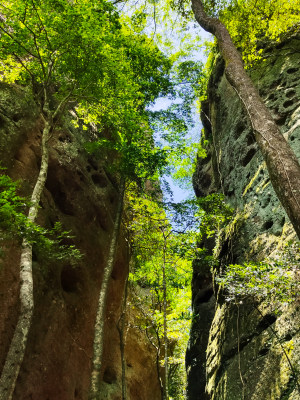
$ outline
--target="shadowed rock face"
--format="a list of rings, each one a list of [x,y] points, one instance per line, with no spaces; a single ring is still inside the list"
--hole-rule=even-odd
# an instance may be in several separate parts
[[[58,400],[87,399],[89,385],[95,317],[101,278],[107,257],[118,194],[116,180],[106,171],[108,164],[105,154],[98,160],[85,152],[83,143],[92,139],[95,133],[76,130],[72,125],[70,115],[66,115],[64,121],[58,125],[51,140],[51,145],[48,177],[42,197],[38,219],[38,223],[50,229],[59,220],[66,230],[71,230],[73,237],[68,244],[75,244],[84,255],[78,265],[46,259],[38,250],[34,248],[34,293],[35,309],[26,352],[14,395],[14,400]],[[37,175],[40,158],[40,144],[42,124],[35,106],[24,89],[2,85],[0,87],[0,153],[1,165],[7,168],[7,172],[11,177],[22,181],[22,194],[30,195]],[[119,241],[118,253],[110,284],[106,317],[101,399],[121,399],[121,367],[118,332],[115,326],[119,318],[125,280],[128,273],[129,254],[123,231]],[[18,316],[19,267],[20,243],[5,243],[0,272],[0,369],[2,368]],[[138,332],[130,328],[127,333],[126,358],[128,365],[128,399],[160,399],[160,391],[156,374],[154,355],[150,346]]]
[[[190,344],[187,354],[188,385],[188,400],[206,399],[215,400],[255,400],[268,399],[293,400],[300,399],[294,375],[281,347],[293,348],[290,353],[291,362],[296,365],[300,360],[299,305],[285,306],[275,314],[273,305],[256,305],[252,302],[228,305],[219,292],[215,310],[206,303],[198,305],[197,297],[207,285],[207,276],[201,272],[207,269],[199,260],[194,264],[193,305],[195,316],[192,326]],[[295,234],[270,184],[265,164],[255,142],[249,123],[235,91],[231,88],[223,74],[223,64],[219,59],[209,84],[207,101],[203,106],[202,116],[208,153],[206,158],[199,161],[193,180],[196,195],[200,197],[217,192],[225,194],[227,202],[236,210],[236,217],[231,226],[231,234],[223,234],[217,251],[218,265],[213,272],[215,277],[230,263],[261,260],[270,255],[280,254],[284,243],[295,238]],[[290,143],[296,153],[300,158],[300,37],[298,33],[283,44],[266,50],[266,60],[255,67],[250,73],[265,102],[272,112],[285,137]]]
[[[188,347],[186,354],[187,378],[188,378],[187,392],[188,398],[195,399],[199,398],[200,393],[202,400],[210,399],[205,391],[206,381],[206,352],[202,349],[206,349],[208,344],[210,327],[214,316],[215,306],[215,297],[213,291],[212,278],[209,270],[205,272],[205,267],[199,259],[198,261],[194,261],[193,268],[192,290],[193,294],[192,305],[193,303],[193,316],[192,327]]]

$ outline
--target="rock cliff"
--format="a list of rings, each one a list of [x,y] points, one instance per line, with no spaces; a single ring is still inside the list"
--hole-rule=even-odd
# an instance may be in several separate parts
[[[71,116],[68,112],[57,125],[51,139],[49,171],[37,222],[43,226],[51,228],[59,220],[65,229],[70,230],[75,238],[71,240],[84,255],[78,265],[45,259],[38,251],[34,251],[34,292],[35,310],[26,351],[13,399],[18,400],[58,400],[87,399],[89,386],[95,315],[103,270],[107,257],[118,194],[118,184],[116,179],[109,171],[109,161],[103,153],[97,159],[85,152],[84,143],[92,139],[95,132],[75,129],[71,122]],[[21,181],[22,195],[30,195],[37,175],[40,161],[40,144],[42,123],[39,119],[36,107],[24,88],[0,84],[0,142],[1,166],[6,167],[10,176]],[[120,316],[125,281],[128,274],[129,253],[124,230],[119,240],[118,253],[110,283],[106,316],[101,399],[117,400],[121,398],[121,367],[119,337],[116,325]],[[155,357],[150,346],[137,330],[129,328],[126,337],[127,387],[129,399],[151,400],[160,397],[160,389],[155,366]],[[18,309],[20,242],[6,242],[0,268],[0,371],[4,362],[17,319]]]
[[[193,183],[196,195],[202,197],[215,192],[224,193],[227,202],[235,209],[234,217],[215,250],[218,263],[212,275],[204,260],[196,260],[194,264],[193,289],[193,310],[194,316],[186,359],[188,375],[188,399],[235,400],[300,400],[299,385],[300,339],[299,303],[274,309],[273,305],[258,305],[251,301],[229,305],[220,294],[216,285],[212,288],[214,279],[229,264],[241,264],[247,261],[259,261],[270,255],[281,254],[284,243],[296,236],[270,184],[265,164],[255,142],[249,122],[237,95],[225,78],[223,61],[218,59],[209,83],[207,101],[202,104],[202,117],[208,157],[199,160]],[[266,104],[271,110],[284,136],[290,143],[296,153],[300,158],[300,34],[294,34],[291,38],[265,49],[265,59],[249,71]],[[216,244],[211,240],[204,244],[211,254]]]

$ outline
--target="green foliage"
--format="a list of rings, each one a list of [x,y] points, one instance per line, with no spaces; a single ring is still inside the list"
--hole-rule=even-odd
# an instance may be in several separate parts
[[[251,67],[256,62],[262,59],[264,47],[273,41],[279,42],[291,29],[299,29],[299,20],[300,6],[298,0],[287,1],[275,0],[216,0],[203,0],[206,11],[210,16],[219,18],[224,23],[237,47],[241,52],[247,68]],[[209,77],[212,72],[216,55],[218,54],[217,41],[204,41],[204,46],[206,50],[207,61],[202,71],[201,86],[205,90],[201,90],[199,98],[199,107],[201,110],[201,101],[206,99],[206,90]]]
[[[207,196],[203,198],[198,199],[199,210],[198,214],[201,219],[201,226],[200,228],[201,236],[204,236],[208,238],[219,233],[222,228],[226,226],[232,218],[233,210],[230,206],[225,203],[225,196],[222,194],[216,193]]]
[[[12,239],[21,239],[25,238],[32,244],[36,246],[38,251],[42,252],[45,257],[58,260],[71,259],[78,259],[82,256],[77,248],[73,245],[67,245],[63,244],[66,240],[73,239],[69,231],[63,231],[61,223],[56,223],[52,229],[45,229],[32,222],[26,217],[25,213],[30,204],[27,199],[18,195],[17,192],[20,185],[19,182],[14,182],[11,178],[6,175],[0,175],[0,227],[1,241]]]
[[[173,226],[174,232],[190,234],[192,232],[194,236],[198,236],[198,232],[194,230],[199,224],[199,219],[196,215],[198,210],[197,200],[193,199],[188,199],[178,203],[170,202],[163,202],[162,205],[166,211],[168,218]]]
[[[135,34],[127,28],[122,27],[126,33],[122,38],[122,44],[124,47],[126,57],[130,63],[131,68],[133,72],[135,82],[140,86],[140,91],[144,97],[145,104],[152,104],[156,98],[160,96],[165,96],[169,94],[172,84],[170,80],[169,75],[172,65],[170,58],[167,58],[147,36]]]
[[[155,0],[151,0],[147,2],[137,2],[133,0],[118,2],[120,11],[123,15],[126,22],[132,29],[139,33],[146,32],[164,53],[170,56],[173,61],[181,59],[190,55],[192,51],[198,51],[201,47],[200,35],[194,31],[189,23],[193,18],[190,3],[182,1],[172,0],[161,1]],[[174,39],[176,36],[176,42]]]
[[[203,64],[199,61],[193,61],[188,57],[200,51],[202,45],[200,37],[190,21],[191,9],[183,11],[179,14],[174,8],[176,2],[172,0],[162,2],[158,1],[141,3],[130,0],[124,4],[119,2],[125,21],[137,32],[147,32],[162,51],[169,56],[173,63],[171,74],[172,87],[166,97],[166,104],[171,104],[165,109],[153,111],[149,110],[150,125],[155,133],[156,144],[166,153],[169,167],[166,172],[171,175],[181,187],[185,188],[190,185],[190,178],[195,168],[195,161],[197,154],[203,155],[203,150],[199,143],[199,138],[187,138],[187,132],[193,125],[195,118],[195,102],[200,93],[204,93]]]
[[[299,275],[299,271],[300,251],[299,242],[289,242],[281,254],[274,257],[270,257],[259,263],[253,262],[248,262],[241,265],[234,264],[226,265],[224,272],[221,276],[217,276],[216,280],[225,291],[227,301],[232,301],[241,300],[247,297],[251,297],[259,301],[265,300],[275,304],[279,302],[291,302],[297,299],[300,290]],[[218,236],[223,230],[226,235],[230,235],[238,222],[238,215],[232,220],[232,210],[224,201],[224,195],[214,194],[199,200],[201,221],[200,236],[204,240],[212,236]],[[198,250],[197,255],[199,266],[201,269],[209,265],[214,268],[216,264],[214,257],[204,248]]]
[[[203,63],[199,61],[187,61],[185,60],[177,64],[174,68],[174,85],[177,97],[181,99],[180,104],[174,105],[174,110],[176,114],[182,116],[182,120],[184,121],[189,130],[194,126],[196,101],[204,96],[207,84],[206,73]],[[176,142],[168,140],[170,148],[174,150],[170,153],[169,160],[170,168],[173,173],[172,176],[176,183],[183,188],[187,188],[190,183],[191,177],[195,171],[197,159],[205,156],[205,151],[200,142],[200,138],[197,134],[196,138],[192,136],[184,135],[182,130],[181,135],[181,141]]]
[[[196,257],[193,262],[193,268],[195,271],[204,272],[208,274],[212,272],[215,266],[218,264],[215,256],[211,254],[211,251],[204,247],[197,248],[197,252]]]
[[[248,297],[254,298],[258,300],[265,300],[274,304],[279,302],[286,303],[295,301],[298,298],[300,290],[299,272],[300,250],[300,242],[293,242],[287,244],[283,252],[275,258],[271,258],[259,263],[254,263],[250,262],[242,265],[231,265],[227,266],[224,275],[216,279],[226,292],[226,300],[231,301]]]
[[[111,5],[98,0],[92,7],[87,0],[73,3],[63,0],[29,0],[21,1],[15,0],[1,2],[1,12],[3,16],[1,20],[2,41],[0,53],[4,69],[3,79],[10,80],[13,70],[19,70],[18,82],[29,84],[33,79],[33,84],[44,84],[46,81],[48,85],[59,84],[55,89],[56,95],[66,94],[74,84],[78,87],[92,83],[87,79],[92,75],[97,74],[96,69],[97,62],[110,61],[105,55],[110,52],[102,50],[102,58],[97,46],[104,45],[104,37],[108,46],[114,35],[115,31],[120,29],[116,14]],[[99,81],[99,75],[97,79],[89,90],[96,89],[96,85]],[[105,76],[104,70],[101,77]]]
[[[191,264],[196,250],[197,234],[191,230],[180,233],[175,232],[170,224],[160,203],[146,196],[137,198],[132,191],[129,196],[130,204],[131,221],[128,227],[131,233],[131,243],[133,255],[133,263],[130,275],[130,283],[136,288],[135,307],[139,309],[142,316],[140,323],[150,340],[163,352],[164,332],[163,322],[164,318],[164,269],[165,275],[167,306],[167,322],[169,357],[169,367],[170,387],[174,399],[180,400],[185,383],[184,359],[186,346],[188,339],[191,315],[190,304],[191,279],[192,273]]]
[[[71,231],[63,230],[63,225],[59,222],[55,222],[53,229],[46,229],[36,225],[34,230],[32,232],[32,236],[29,236],[29,240],[35,247],[37,253],[46,258],[50,260],[60,261],[71,260],[75,263],[82,258],[82,254],[78,248],[74,245],[70,244],[65,244],[73,241],[74,237]]]
[[[277,0],[204,0],[203,4],[208,15],[218,18],[224,23],[237,47],[241,50],[247,66],[249,67],[262,57],[263,48],[266,43],[271,40],[279,41],[283,34],[287,32],[299,23],[299,18],[300,6],[298,0],[281,1]]]
[[[85,130],[90,123],[97,128],[97,137],[94,143],[89,144],[88,150],[102,153],[104,148],[114,160],[114,172],[121,174],[130,180],[144,181],[149,178],[156,180],[166,164],[166,150],[155,147],[149,122],[149,115],[144,108],[153,102],[158,95],[166,95],[170,90],[169,71],[173,63],[144,35],[138,35],[123,24],[116,10],[112,4],[103,0],[90,1],[84,0],[73,2],[66,0],[13,0],[0,3],[0,29],[1,33],[0,58],[3,69],[1,80],[30,86],[35,99],[44,117],[49,119],[59,103],[65,107],[71,102],[72,107],[76,106],[77,118],[74,122],[75,126],[81,124]]]
[[[20,222],[27,218],[23,215],[28,205],[28,201],[24,198],[17,195],[17,191],[18,183],[11,180],[11,178],[6,175],[1,175],[0,178],[0,227],[1,231],[6,229],[12,233],[17,233],[22,225],[24,225]]]
[[[111,131],[110,139],[102,138],[91,143],[86,144],[86,150],[102,158],[106,151],[114,161],[106,166],[114,173],[120,173],[131,181],[136,181],[140,183],[144,183],[148,180],[156,181],[167,165],[167,156],[166,151],[155,146],[153,142],[151,129],[147,125],[146,118],[143,125],[123,134],[120,132]]]
[[[221,19],[225,24],[229,31],[235,43],[242,51],[244,60],[246,61],[247,66],[251,66],[256,61],[261,58],[264,45],[269,40],[279,41],[282,34],[286,32],[292,27],[299,22],[300,5],[298,0],[281,1],[281,0],[236,0],[229,2],[227,7],[223,8],[219,14]]]
[[[203,3],[203,4],[208,15],[212,17],[218,18],[222,12],[230,6],[235,0],[234,1],[230,0],[204,0]]]
[[[191,112],[191,106],[195,100],[199,99],[203,94],[206,90],[205,79],[203,79],[205,76],[205,68],[204,64],[200,61],[185,60],[180,62],[174,66],[174,84],[176,89],[176,93],[177,97],[181,98],[186,110],[187,114]]]
[[[170,92],[172,96],[176,101],[170,104],[167,109],[163,109],[158,111],[149,111],[150,124],[155,133],[156,141],[157,145],[164,150],[167,156],[168,168],[168,172],[172,177],[181,187],[186,188],[190,183],[191,177],[195,169],[197,156],[202,157],[205,153],[199,141],[199,134],[196,138],[188,135],[189,130],[194,127],[195,113],[195,103],[200,94],[204,92],[203,81],[203,65],[201,62],[189,61],[184,60],[179,62],[174,63],[171,73],[172,91]]]
[[[75,2],[64,0],[25,0],[3,1],[0,6],[1,18],[0,25],[1,37],[0,58],[3,69],[2,80],[31,85],[37,102],[43,107],[45,90],[60,101],[69,95],[69,99],[78,102],[77,112],[86,124],[94,122],[100,127],[114,127],[117,131],[132,130],[141,124],[139,113],[145,105],[150,103],[160,94],[165,94],[170,86],[168,75],[171,63],[148,38],[134,33],[121,23],[118,14],[111,3],[100,0],[93,2],[82,0]]]

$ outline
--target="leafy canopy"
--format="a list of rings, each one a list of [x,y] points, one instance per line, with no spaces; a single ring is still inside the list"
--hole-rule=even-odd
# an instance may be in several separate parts
[[[225,290],[227,301],[232,301],[238,299],[243,299],[249,297],[259,300],[264,300],[276,304],[279,302],[284,303],[289,303],[298,299],[300,289],[300,285],[298,277],[299,273],[299,269],[300,251],[299,242],[292,242],[287,243],[281,254],[274,257],[270,257],[262,262],[258,263],[249,262],[242,265],[235,264],[227,266],[223,275],[216,279]]]
[[[139,324],[144,330],[149,340],[159,348],[164,342],[164,294],[166,295],[167,307],[167,313],[166,317],[167,327],[168,347],[172,350],[169,355],[170,391],[174,399],[184,398],[182,393],[184,388],[185,375],[184,364],[185,351],[188,339],[191,316],[190,304],[192,271],[191,264],[196,251],[197,234],[190,229],[180,232],[176,232],[168,220],[164,209],[159,201],[152,200],[149,196],[137,197],[133,189],[128,194],[128,207],[127,211],[130,215],[130,221],[127,226],[130,231],[133,260],[130,281],[136,295],[134,299],[134,306],[140,310],[142,316]]]
[[[291,28],[299,26],[299,21],[300,5],[298,0],[204,0],[203,2],[208,15],[219,18],[224,23],[236,45],[241,51],[247,67],[249,67],[262,57],[263,49],[266,44],[271,41],[280,41],[284,33],[288,32]]]
[[[3,69],[2,80],[31,86],[36,101],[42,111],[47,114],[44,108],[45,97],[51,98],[50,105],[53,111],[59,102],[76,106],[77,118],[73,123],[77,126],[82,123],[85,130],[89,123],[97,127],[97,141],[88,149],[93,150],[104,146],[118,154],[116,158],[119,170],[131,177],[135,176],[146,178],[156,173],[157,168],[163,168],[166,157],[166,151],[155,148],[149,123],[149,113],[145,111],[146,106],[152,104],[157,96],[169,93],[171,89],[169,74],[172,62],[144,35],[138,34],[124,25],[116,10],[112,4],[103,0],[90,1],[84,0],[73,2],[66,0],[14,0],[2,2],[0,6],[1,19],[0,24],[1,41],[0,46],[0,58]]]
[[[271,40],[280,41],[282,34],[286,32],[294,26],[299,23],[300,4],[298,0],[290,0],[286,1],[278,0],[233,0],[220,12],[220,19],[224,22],[232,37],[235,43],[242,51],[244,59],[249,67],[257,60],[261,58],[263,52],[263,48],[266,43]]]
[[[144,105],[153,101],[158,94],[166,92],[169,86],[168,73],[170,62],[145,36],[139,36],[121,24],[118,14],[111,3],[101,0],[92,2],[85,0],[73,2],[66,0],[14,0],[2,2],[0,6],[1,19],[0,24],[1,39],[0,56],[3,72],[1,79],[7,81],[33,85],[37,100],[42,102],[45,89],[51,92],[52,96],[59,100],[68,95],[79,104],[78,112],[88,122],[101,123],[106,126],[113,125],[118,121],[120,126],[125,121],[136,120],[136,114]]]

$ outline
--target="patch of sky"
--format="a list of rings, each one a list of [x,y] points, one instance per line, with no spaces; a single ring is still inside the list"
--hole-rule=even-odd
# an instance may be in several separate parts
[[[173,171],[172,175],[165,175],[162,180],[161,185],[165,201],[178,203],[190,199],[194,197],[194,192],[192,184],[192,175],[188,176],[184,179],[177,179],[176,176],[178,171]],[[188,124],[188,128],[184,133],[184,137],[185,143],[192,147],[200,142],[202,126],[199,113],[199,104],[195,101],[194,101],[191,108],[191,118]],[[193,23],[189,23],[189,33],[200,42],[193,48],[189,48],[189,54],[184,56],[179,60],[186,59],[192,61],[205,63],[206,61],[205,46],[203,46],[203,41],[212,39],[205,31],[201,30],[201,36],[203,33],[203,40],[200,41],[198,34],[200,28]],[[166,110],[175,104],[180,105],[183,101],[180,97],[174,99],[164,98],[158,98],[151,108],[152,111]],[[155,133],[155,141],[161,145],[165,145],[163,138],[163,131]],[[189,157],[189,162],[193,165],[197,156],[197,150],[195,146]],[[182,44],[175,35],[172,41],[172,47],[178,50]],[[191,164],[190,171],[193,169]]]
[[[163,53],[175,60],[175,66],[184,61],[202,62],[204,64],[206,60],[205,49],[206,51],[205,41],[211,41],[211,35],[204,31],[200,27],[195,21],[191,9],[185,9],[185,17],[172,9],[171,3],[167,0],[162,2],[158,0],[152,0],[140,2],[135,0],[128,0],[124,2],[117,2],[116,5],[124,20],[124,22],[138,33],[145,34],[153,40]],[[173,170],[171,174],[162,178],[161,185],[165,201],[180,202],[192,198],[194,195],[192,185],[192,175],[185,179],[175,179],[176,171]],[[184,142],[193,147],[193,143],[199,143],[202,126],[199,117],[199,106],[194,100],[191,110],[190,117],[186,119],[188,129],[184,131]],[[171,108],[176,111],[176,106],[184,106],[182,98],[178,97],[174,99],[166,98],[158,98],[149,110],[154,111],[167,110]],[[154,141],[161,146],[165,146],[166,142],[164,138],[166,132],[163,128],[160,130],[156,130]],[[190,153],[190,160],[186,160],[186,165],[189,162],[193,163],[192,157],[196,157],[196,151]]]
[[[185,200],[192,198],[194,194],[192,186],[192,177],[190,176],[183,180],[179,183],[178,179],[174,178],[177,172],[173,170],[173,174],[164,176],[161,183],[164,197],[166,201],[170,201],[178,203]],[[194,105],[192,115],[192,124],[184,134],[184,140],[190,144],[199,143],[202,126],[197,109],[196,105]],[[151,108],[151,111],[156,111],[167,110],[174,102],[174,101],[167,98],[158,98]],[[162,132],[156,132],[154,138],[156,143],[162,147],[167,144],[162,137]],[[175,104],[181,104],[181,99],[175,99]],[[191,153],[191,158],[196,158],[196,151]]]

